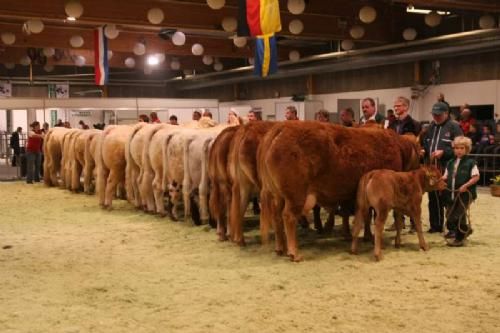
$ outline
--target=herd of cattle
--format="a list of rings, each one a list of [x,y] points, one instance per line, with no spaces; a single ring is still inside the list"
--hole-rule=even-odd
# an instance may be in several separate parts
[[[375,210],[375,256],[379,260],[383,225],[390,209],[414,217],[421,248],[425,250],[427,246],[423,238],[420,220],[420,206],[423,192],[441,187],[439,170],[428,167],[420,168],[418,146],[415,140],[378,128],[347,128],[327,123],[290,121],[286,122],[253,122],[240,126],[217,125],[207,118],[181,126],[159,124],[113,125],[102,131],[59,128],[52,128],[44,139],[44,181],[47,186],[59,186],[73,191],[96,192],[101,206],[110,209],[115,195],[122,195],[138,209],[179,220],[179,212],[184,206],[184,219],[199,224],[209,223],[216,228],[219,239],[244,244],[243,226],[246,209],[252,198],[258,197],[260,201],[260,230],[263,243],[268,243],[270,229],[274,230],[276,253],[289,255],[292,260],[302,260],[298,251],[296,229],[297,225],[317,204],[333,213],[340,207],[344,215],[344,230],[349,231],[348,207],[357,206],[353,232],[352,252],[356,252],[357,235],[364,224],[366,238],[372,238],[370,227],[371,209]],[[400,243],[400,228],[397,229],[396,246]],[[373,180],[380,180],[373,186]]]

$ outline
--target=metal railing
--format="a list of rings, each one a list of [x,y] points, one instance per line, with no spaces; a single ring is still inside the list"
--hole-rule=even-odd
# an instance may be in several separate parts
[[[494,177],[500,173],[500,154],[469,154],[469,156],[473,157],[476,161],[480,174],[480,180],[477,185],[487,186],[491,183],[490,179]]]

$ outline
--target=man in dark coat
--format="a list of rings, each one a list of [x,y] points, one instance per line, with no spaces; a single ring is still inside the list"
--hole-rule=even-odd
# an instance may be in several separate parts
[[[20,136],[22,133],[22,128],[18,127],[16,131],[11,134],[10,141],[10,147],[13,149],[14,153],[11,164],[13,166],[17,166],[17,165],[21,151],[20,142]]]

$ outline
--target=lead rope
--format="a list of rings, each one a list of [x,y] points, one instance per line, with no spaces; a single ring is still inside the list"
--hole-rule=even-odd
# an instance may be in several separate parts
[[[466,235],[471,229],[472,231],[472,222],[470,216],[470,206],[472,202],[472,193],[468,190],[462,193],[467,193],[468,197],[469,201],[468,199],[469,204],[466,206],[458,190],[454,191],[448,188],[444,189],[446,190],[455,193],[459,193],[454,198],[452,206],[448,209],[446,211],[446,218],[448,219],[449,216],[451,212],[455,207],[457,203],[460,203],[464,209],[463,208],[463,213],[459,216],[459,220],[457,224],[457,228],[458,230]],[[460,221],[465,214],[468,228],[468,230],[462,230],[460,227]]]

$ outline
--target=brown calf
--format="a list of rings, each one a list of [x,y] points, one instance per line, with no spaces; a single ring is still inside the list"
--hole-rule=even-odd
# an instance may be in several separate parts
[[[446,186],[445,182],[441,179],[441,172],[435,167],[422,167],[419,169],[408,172],[396,172],[392,170],[374,170],[365,174],[361,179],[358,186],[356,215],[352,232],[353,237],[351,249],[352,253],[357,253],[357,237],[364,223],[369,222],[370,208],[374,209],[376,214],[375,223],[375,247],[374,254],[377,261],[382,258],[381,248],[384,225],[390,210],[393,209],[398,213],[396,224],[397,233],[395,241],[395,247],[399,248],[401,241],[400,235],[401,231],[401,220],[402,214],[410,216],[415,222],[420,248],[425,251],[428,247],[423,236],[421,218],[421,206],[422,196],[424,192],[439,190],[443,190]]]

